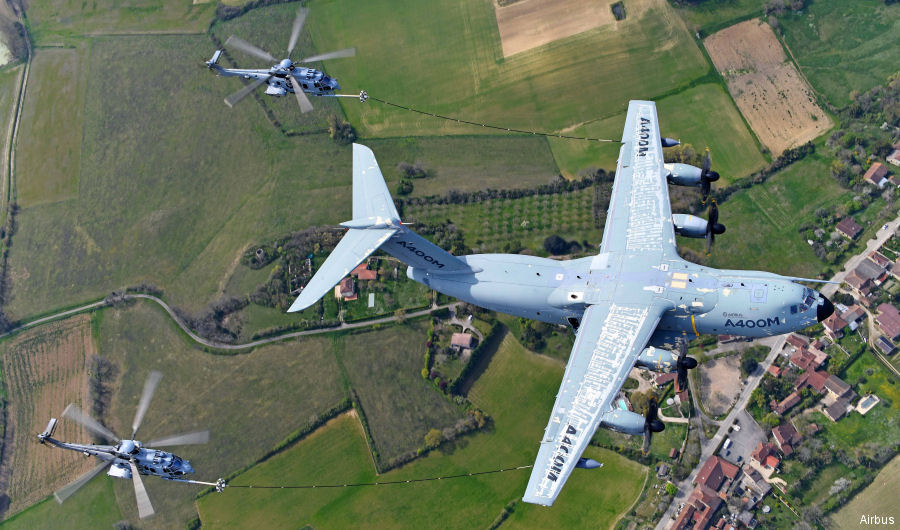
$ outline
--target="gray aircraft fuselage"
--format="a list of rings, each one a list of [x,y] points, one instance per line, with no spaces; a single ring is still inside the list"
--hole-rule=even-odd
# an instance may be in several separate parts
[[[787,278],[767,272],[713,269],[679,259],[665,259],[642,268],[631,268],[607,261],[614,258],[601,255],[566,261],[523,255],[495,254],[477,254],[457,257],[479,272],[469,273],[442,274],[409,267],[406,273],[410,278],[442,293],[491,310],[554,324],[569,324],[576,328],[587,305],[614,299],[625,304],[631,291],[650,289],[670,303],[672,307],[661,320],[651,344],[664,344],[676,336],[694,337],[704,333],[760,337],[787,333],[805,328],[832,314],[831,303],[818,304],[818,293]],[[401,230],[393,238],[403,238]]]
[[[294,93],[294,89],[288,76],[295,77],[305,93],[318,96],[326,96],[333,95],[335,91],[341,89],[336,79],[328,76],[323,72],[310,68],[295,66],[291,67],[290,61],[286,59],[270,69],[244,69],[216,67],[217,74],[224,77],[241,77],[245,79],[254,79],[263,80],[268,79],[266,95],[282,96],[288,93]]]
[[[95,456],[107,460],[114,460],[107,474],[112,477],[131,479],[132,473],[129,462],[133,461],[141,475],[152,475],[171,480],[176,479],[183,479],[194,471],[189,461],[184,460],[170,452],[143,447],[139,441],[133,440],[122,440],[116,445],[79,444],[60,441],[48,436],[41,435],[39,439],[41,443],[48,443],[56,447],[82,453],[87,456]]]

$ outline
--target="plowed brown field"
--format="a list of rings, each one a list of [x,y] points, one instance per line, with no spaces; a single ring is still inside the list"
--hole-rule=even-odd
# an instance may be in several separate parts
[[[1,491],[10,497],[9,516],[50,495],[53,491],[94,466],[97,462],[72,452],[40,445],[36,437],[46,426],[51,417],[58,418],[68,403],[75,402],[87,411],[91,408],[87,383],[86,362],[96,351],[91,334],[90,315],[79,315],[63,321],[46,325],[32,331],[26,331],[5,342],[0,348],[0,355],[8,393],[7,447],[2,465]],[[53,437],[66,441],[90,443],[92,438],[76,423],[61,419]]]
[[[743,22],[722,30],[707,38],[704,42],[711,59],[719,72],[726,79],[728,88],[738,107],[761,142],[775,155],[781,154],[784,150],[804,143],[817,137],[832,127],[832,121],[818,105],[811,88],[785,55],[780,43],[769,25],[754,19]]]

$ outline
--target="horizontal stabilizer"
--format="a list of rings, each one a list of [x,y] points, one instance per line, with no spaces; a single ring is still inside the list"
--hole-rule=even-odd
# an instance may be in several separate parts
[[[344,236],[289,309],[288,312],[295,312],[303,310],[313,305],[363,261],[398,230],[383,228],[381,229],[350,229]]]

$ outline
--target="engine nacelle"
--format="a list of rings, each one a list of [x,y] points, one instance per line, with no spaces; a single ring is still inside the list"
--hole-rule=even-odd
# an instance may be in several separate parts
[[[701,183],[701,178],[702,172],[701,168],[686,164],[680,163],[674,163],[670,164],[664,164],[665,169],[668,171],[667,180],[671,184],[683,186],[699,186]]]
[[[636,361],[635,365],[644,369],[656,372],[668,373],[676,370],[678,357],[677,353],[667,350],[650,346],[644,349]]]
[[[673,223],[676,234],[687,237],[696,238],[702,238],[706,237],[708,224],[707,220],[688,214],[673,214]]]
[[[643,415],[628,411],[615,409],[610,411],[603,415],[600,425],[608,429],[627,434],[634,435],[641,435],[644,433],[645,419]]]
[[[661,140],[662,147],[667,148],[676,146],[680,144],[680,141],[678,140],[667,137],[662,137]]]

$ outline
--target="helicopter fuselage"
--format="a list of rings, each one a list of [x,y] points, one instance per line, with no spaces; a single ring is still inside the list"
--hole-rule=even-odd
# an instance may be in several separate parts
[[[48,436],[38,435],[39,441],[64,449],[79,452],[87,456],[95,456],[103,460],[114,460],[106,475],[121,478],[132,479],[132,473],[129,463],[133,461],[140,475],[151,475],[171,480],[180,479],[194,471],[189,461],[184,460],[172,453],[145,447],[138,440],[122,440],[116,445],[82,444],[64,442]]]
[[[276,96],[283,96],[290,93],[294,93],[294,89],[288,77],[292,76],[296,78],[305,93],[318,96],[332,96],[340,87],[336,80],[328,76],[323,72],[310,68],[296,66],[286,67],[278,64],[269,69],[236,69],[217,67],[216,71],[218,75],[228,77],[242,77],[246,79],[257,79],[268,80],[266,94]]]

